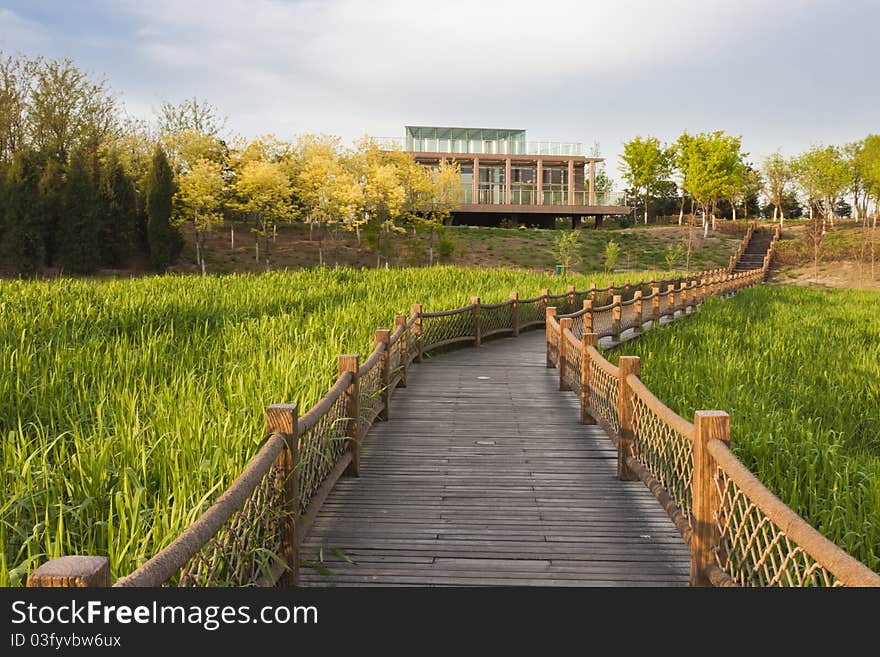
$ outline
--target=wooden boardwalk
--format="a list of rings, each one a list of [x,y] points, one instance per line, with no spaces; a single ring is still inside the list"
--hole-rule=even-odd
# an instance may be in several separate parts
[[[360,478],[341,478],[323,506],[303,547],[303,558],[332,571],[332,575],[304,566],[300,572],[303,586],[419,585],[688,586],[689,550],[663,509],[641,482],[620,482],[616,477],[616,451],[601,427],[579,425],[579,405],[573,393],[559,393],[557,369],[546,369],[544,331],[535,331],[516,338],[507,338],[428,358],[412,368],[409,388],[396,390],[391,406],[391,422],[376,424],[363,442]]]

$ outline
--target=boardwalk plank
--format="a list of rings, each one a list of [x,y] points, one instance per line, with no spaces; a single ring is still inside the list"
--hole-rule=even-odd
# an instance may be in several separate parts
[[[433,356],[411,369],[408,388],[393,391],[390,422],[376,422],[361,450],[361,478],[341,479],[327,500],[303,546],[303,559],[320,561],[335,574],[328,576],[309,568],[302,568],[303,586],[685,586],[688,580],[688,550],[663,510],[641,483],[616,480],[616,450],[601,427],[579,425],[579,408],[573,394],[558,392],[558,371],[545,368],[543,332],[531,332],[520,337],[495,340],[478,347]],[[333,551],[344,553],[353,563],[340,559]]]

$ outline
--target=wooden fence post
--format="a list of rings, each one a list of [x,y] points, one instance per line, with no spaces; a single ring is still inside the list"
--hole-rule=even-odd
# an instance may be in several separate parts
[[[622,295],[623,299],[628,300],[629,295],[631,287],[631,282],[627,279],[624,281]]]
[[[708,450],[708,443],[715,438],[729,445],[730,433],[730,419],[728,413],[721,411],[696,411],[694,423],[692,495],[693,523],[694,532],[691,547],[690,582],[691,586],[711,586],[705,571],[714,561],[714,550],[719,540],[716,524],[716,516],[719,510],[720,500],[714,480],[715,472],[715,462]]]
[[[576,289],[574,285],[567,285],[567,295],[568,313],[574,312],[575,308],[575,293]]]
[[[546,319],[546,314],[549,303],[549,288],[542,288],[541,291],[542,303],[545,317]]]
[[[593,303],[597,303],[597,286],[595,282],[590,283],[589,290],[589,298]]]
[[[562,317],[559,320],[558,354],[559,353],[559,391],[571,390],[570,385],[565,382],[566,372],[566,358],[568,347],[565,335],[565,329],[571,330],[573,320],[569,317]]]
[[[652,328],[655,328],[659,323],[661,315],[660,314],[660,288],[656,286],[652,286],[652,310],[651,314],[652,322]]]
[[[674,283],[667,284],[668,300],[668,307],[669,311],[670,319],[674,319],[675,315],[675,287]]]
[[[283,481],[283,490],[282,513],[280,530],[281,546],[280,555],[287,567],[278,581],[278,586],[291,587],[299,585],[299,543],[297,535],[297,519],[300,513],[299,486],[299,461],[298,410],[296,404],[275,404],[267,407],[265,411],[265,428],[267,435],[280,434],[286,445],[276,458],[275,464],[280,470]]]
[[[690,304],[692,312],[696,309],[698,302],[698,290],[697,285],[698,285],[696,280],[691,280],[690,285],[691,289],[690,298]]]
[[[351,462],[343,474],[347,476],[359,477],[360,471],[360,425],[359,382],[358,371],[360,364],[358,355],[339,355],[338,360],[338,373],[352,372],[352,379],[345,393],[347,397],[346,414],[348,421],[346,434],[349,438],[347,449],[351,454]]]
[[[76,555],[70,555],[49,560],[30,573],[27,582],[27,588],[100,588],[111,587],[109,558],[103,557]]]
[[[422,304],[413,304],[411,307],[411,316],[416,317],[416,319],[412,327],[416,342],[416,345],[408,345],[408,348],[416,347],[415,361],[421,363],[423,359],[423,327],[421,314],[422,312]]]
[[[581,424],[590,425],[596,424],[596,421],[590,412],[590,381],[591,359],[588,351],[588,347],[598,348],[598,335],[591,332],[585,332],[582,337],[581,368],[581,377],[580,381],[581,391]]]
[[[612,328],[613,340],[618,343],[620,339],[622,310],[621,303],[622,299],[621,295],[614,295],[612,298],[613,307],[612,308]]]
[[[592,308],[593,302],[590,298],[583,301],[583,310],[585,311],[582,317],[582,334],[585,335],[593,332],[593,319]]]
[[[618,479],[626,481],[632,481],[638,478],[631,470],[626,462],[626,457],[632,453],[634,436],[633,431],[633,392],[626,379],[629,374],[640,377],[640,358],[633,356],[620,356],[618,363],[619,392],[618,403],[618,418],[619,424],[618,449]]]
[[[406,315],[398,314],[395,317],[395,331],[403,327],[399,340],[400,345],[399,349],[400,357],[400,362],[399,366],[401,373],[400,379],[398,383],[398,387],[406,388],[407,384],[407,374],[408,354],[407,333],[406,328],[407,320]]]
[[[390,407],[390,383],[389,360],[390,340],[391,332],[387,329],[377,329],[374,333],[374,346],[381,344],[386,345],[380,361],[381,393],[381,399],[382,407],[377,417],[379,420],[386,421],[389,419]]]
[[[518,292],[511,292],[508,298],[512,301],[511,306],[513,337],[518,337],[519,333],[519,323],[518,300]]]
[[[475,334],[474,346],[479,347],[481,344],[481,323],[480,310],[481,302],[480,297],[471,297],[473,324],[474,336]]]
[[[633,331],[634,335],[638,335],[642,333],[642,290],[637,290],[634,294],[634,312],[637,319]]]
[[[545,313],[545,332],[546,354],[546,364],[547,368],[551,368],[555,367],[550,351],[550,345],[552,332],[549,320],[550,317],[556,317],[557,313],[556,307],[547,307]]]

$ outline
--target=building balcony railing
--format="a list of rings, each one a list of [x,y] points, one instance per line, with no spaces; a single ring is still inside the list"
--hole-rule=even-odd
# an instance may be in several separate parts
[[[594,202],[590,202],[589,192],[585,190],[570,191],[556,186],[545,186],[539,201],[537,188],[533,187],[511,187],[509,199],[504,184],[495,183],[490,184],[482,184],[478,187],[476,201],[470,184],[463,185],[463,191],[462,204],[494,205],[546,205],[607,206],[626,206],[624,193],[611,190],[606,192],[596,192]],[[569,204],[570,195],[573,200]]]
[[[527,155],[560,156],[584,156],[584,145],[579,142],[488,140],[484,141],[443,139],[408,139],[392,137],[375,139],[378,147],[383,150],[400,150],[398,151],[482,155]]]

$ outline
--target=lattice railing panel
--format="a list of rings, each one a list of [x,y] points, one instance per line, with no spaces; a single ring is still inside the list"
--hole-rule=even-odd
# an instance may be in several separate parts
[[[572,390],[577,393],[581,393],[581,342],[577,340],[569,332],[564,334],[565,345],[564,358],[560,365],[563,373],[563,381]]]
[[[643,298],[642,305],[642,323],[652,320],[654,311],[653,308],[653,297],[647,299]]]
[[[384,383],[382,379],[382,361],[380,357],[373,366],[367,371],[360,373],[358,390],[359,402],[360,430],[363,434],[369,430],[383,406]]]
[[[633,328],[639,328],[641,325],[641,317],[636,312],[634,303],[629,305],[625,305],[621,307],[621,331]]]
[[[402,356],[402,339],[404,339],[404,335],[402,334],[400,339],[396,340],[390,347],[388,353],[388,364],[389,380],[393,386],[394,382],[401,376],[403,367]]]
[[[589,385],[590,414],[595,418],[606,423],[615,436],[619,433],[618,401],[619,397],[619,382],[617,378],[605,370],[601,365],[591,358],[590,360]]]
[[[525,326],[539,324],[544,322],[546,313],[546,307],[542,298],[537,299],[523,300],[519,301],[518,306],[519,322],[520,328],[524,328]]]
[[[283,512],[283,470],[273,465],[266,474],[240,509],[233,514],[222,528],[197,552],[181,570],[178,578],[165,583],[166,586],[192,587],[233,587],[254,586],[262,579],[269,578],[273,566],[278,563],[278,555],[281,551],[281,536],[278,530]]]
[[[299,492],[300,510],[303,514],[307,509],[310,501],[334,466],[345,451],[348,441],[352,438],[349,434],[350,419],[347,415],[348,394],[344,392],[332,404],[328,410],[316,423],[301,434],[299,441]]]
[[[559,364],[559,349],[558,345],[559,331],[558,326],[554,326],[548,331],[547,340],[547,349],[549,361],[557,367]]]
[[[670,313],[669,294],[663,294],[659,296],[659,314],[661,317]]]
[[[693,463],[691,438],[678,432],[650,407],[638,394],[634,394],[632,414],[634,439],[633,444],[634,455],[660,482],[676,503],[689,524],[691,523],[692,505],[691,489],[693,474]]]
[[[422,331],[423,349],[426,350],[437,344],[458,339],[475,338],[473,313],[471,309],[467,308],[458,312],[436,316],[422,316]]]
[[[482,306],[480,310],[480,325],[481,335],[484,336],[504,331],[512,331],[513,327],[513,307],[512,303],[505,303],[503,304],[495,304],[487,306]]]
[[[569,308],[568,297],[566,294],[559,294],[557,295],[548,295],[548,306],[557,308],[557,316],[571,313]]]
[[[613,335],[613,312],[611,308],[604,310],[594,310],[592,314],[593,328],[592,332],[598,334],[599,337],[603,337]]]
[[[837,579],[802,548],[788,538],[784,531],[768,518],[721,468],[717,468],[714,478],[720,501],[716,524],[721,540],[716,552],[716,561],[719,567],[741,586],[770,586],[825,587],[842,585]]]

